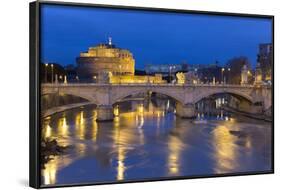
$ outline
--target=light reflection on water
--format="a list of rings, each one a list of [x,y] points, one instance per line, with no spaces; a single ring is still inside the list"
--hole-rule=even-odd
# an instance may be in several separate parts
[[[114,110],[116,116],[113,122],[97,123],[95,108],[90,106],[67,111],[45,119],[42,131],[43,138],[55,138],[61,146],[71,145],[65,154],[52,156],[52,160],[48,161],[42,169],[42,183],[46,185],[57,184],[99,182],[132,179],[138,179],[177,176],[203,175],[253,171],[269,170],[271,166],[270,123],[239,120],[229,115],[219,115],[218,119],[214,115],[213,120],[203,123],[195,123],[175,117],[173,109],[167,109],[167,105],[171,106],[166,99],[156,105],[151,102],[133,102],[129,110],[121,106]],[[206,115],[201,115],[197,120],[208,119]]]

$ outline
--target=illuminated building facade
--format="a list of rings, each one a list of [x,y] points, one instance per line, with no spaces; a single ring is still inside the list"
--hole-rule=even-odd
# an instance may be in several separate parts
[[[135,61],[131,52],[125,49],[117,48],[112,42],[110,37],[108,43],[102,43],[94,47],[90,47],[87,52],[80,53],[80,55],[76,60],[78,65],[77,70],[78,75],[80,79],[87,78],[97,78],[98,74],[104,72],[110,72],[114,75],[134,75],[135,69]]]
[[[160,74],[156,74],[153,76],[142,76],[132,75],[134,76],[128,75],[114,75],[110,77],[110,83],[114,84],[121,83],[125,84],[128,83],[155,83],[159,84],[166,83],[166,81],[162,79],[162,75]]]
[[[271,43],[267,43],[265,44],[260,44],[259,47],[258,61],[260,64],[260,65],[262,72],[262,80],[266,81],[271,80],[271,70],[272,66],[273,58],[272,44]]]
[[[134,75],[135,71],[135,61],[131,52],[127,50],[118,48],[113,44],[110,37],[107,44],[100,44],[94,47],[90,47],[87,52],[80,53],[80,55],[77,59],[77,65],[78,63],[77,72],[80,81],[84,79],[94,82],[101,83],[147,83],[165,83],[166,81],[162,79],[162,75],[156,73],[155,76],[142,76]]]

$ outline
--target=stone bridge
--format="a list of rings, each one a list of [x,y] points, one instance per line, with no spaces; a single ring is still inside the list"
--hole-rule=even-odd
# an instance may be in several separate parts
[[[254,106],[256,102],[262,103],[264,110],[270,108],[271,104],[271,86],[238,85],[226,85],[222,84],[218,85],[200,84],[193,85],[181,84],[110,84],[76,83],[70,84],[41,84],[41,95],[55,93],[72,95],[83,98],[97,105],[97,119],[101,121],[104,120],[109,120],[113,118],[113,107],[112,105],[130,95],[134,95],[140,93],[144,93],[149,91],[166,95],[176,100],[177,104],[176,111],[179,116],[189,118],[195,116],[195,103],[209,96],[217,94],[226,93],[241,97],[251,102]]]

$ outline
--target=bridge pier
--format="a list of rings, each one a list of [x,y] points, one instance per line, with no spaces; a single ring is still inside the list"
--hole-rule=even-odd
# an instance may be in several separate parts
[[[196,118],[195,105],[191,103],[184,105],[180,104],[182,103],[177,103],[176,106],[176,112],[177,116],[182,117],[180,118],[192,119]]]
[[[98,105],[97,108],[97,120],[96,120],[97,122],[112,121],[114,117],[113,113],[113,109],[112,105]]]

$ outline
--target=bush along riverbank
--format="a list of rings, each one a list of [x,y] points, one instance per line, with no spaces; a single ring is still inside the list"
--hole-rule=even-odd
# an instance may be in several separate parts
[[[44,164],[53,159],[52,156],[63,154],[64,154],[69,147],[70,146],[60,146],[57,141],[56,139],[51,139],[47,138],[49,139],[42,139],[41,142],[41,150],[40,148],[41,156],[41,165],[44,169]]]

